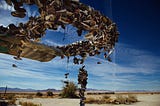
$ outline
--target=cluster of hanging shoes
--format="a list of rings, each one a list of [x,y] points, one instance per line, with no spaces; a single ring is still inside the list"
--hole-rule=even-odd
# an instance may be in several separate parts
[[[3,33],[21,38],[21,40],[35,41],[39,41],[40,38],[44,36],[46,30],[49,29],[56,30],[60,25],[64,30],[66,25],[70,24],[77,28],[77,32],[78,36],[81,36],[83,31],[87,31],[89,32],[85,35],[85,39],[86,40],[77,42],[57,48],[61,50],[65,56],[69,57],[70,56],[75,56],[80,55],[82,58],[82,60],[79,59],[78,62],[74,61],[77,64],[83,63],[85,57],[98,55],[103,52],[105,57],[108,61],[112,61],[111,60],[109,56],[110,51],[114,48],[115,44],[118,40],[118,36],[119,34],[117,30],[116,24],[112,22],[109,18],[101,14],[99,11],[95,10],[91,7],[76,1],[68,0],[6,0],[7,4],[10,5],[14,6],[15,11],[11,12],[13,16],[22,18],[25,17],[26,11],[23,7],[24,4],[28,4],[30,5],[34,4],[38,6],[39,10],[40,16],[34,17],[30,17],[28,22],[26,23],[19,23],[18,27],[13,24],[11,24],[7,27],[0,26],[0,34]]]

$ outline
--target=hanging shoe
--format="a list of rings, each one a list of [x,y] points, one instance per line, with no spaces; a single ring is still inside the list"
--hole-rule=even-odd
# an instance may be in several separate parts
[[[11,15],[15,17],[23,18],[27,15],[25,13],[21,12],[20,12],[15,11],[11,12]]]
[[[77,32],[78,36],[81,36],[82,34],[82,29],[78,29]]]
[[[76,57],[74,57],[73,62],[75,64],[79,64],[78,58]]]
[[[81,24],[83,27],[84,28],[87,30],[90,30],[91,27],[88,25],[82,22],[81,23]]]
[[[35,4],[40,8],[44,6],[43,5],[39,0],[34,0]]]
[[[61,59],[64,59],[64,55],[61,55]]]
[[[24,12],[25,14],[26,10],[23,8],[17,8],[16,11],[20,12]]]
[[[18,68],[17,67],[17,65],[13,64],[12,63],[12,67]]]
[[[110,62],[112,62],[111,58],[109,57],[106,59]]]
[[[69,81],[63,81],[64,83],[68,85],[69,83]]]
[[[5,1],[8,5],[12,6],[12,1],[10,0],[5,0]]]
[[[12,57],[17,60],[21,60],[23,59],[17,56],[16,57]]]
[[[24,1],[28,4],[31,4],[31,0],[26,0]]]
[[[89,32],[91,33],[86,34],[85,37],[87,39],[93,39],[93,33]]]
[[[101,64],[101,62],[97,62],[97,64]]]
[[[107,54],[105,52],[104,54],[104,58],[107,58]]]
[[[68,78],[69,73],[66,73],[65,76],[65,78]]]
[[[61,26],[64,30],[65,29],[65,25],[63,24],[61,24]]]
[[[13,24],[9,24],[8,26],[10,30],[14,30],[18,28]]]
[[[69,74],[70,73],[66,73],[65,76],[68,76]]]
[[[17,10],[22,6],[23,6],[23,3],[21,2],[17,2],[16,0],[12,3],[14,4],[14,9]]]
[[[81,58],[80,64],[83,64],[84,62],[83,58],[82,60]]]

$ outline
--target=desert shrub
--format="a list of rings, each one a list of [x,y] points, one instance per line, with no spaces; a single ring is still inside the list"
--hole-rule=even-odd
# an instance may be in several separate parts
[[[7,100],[8,100],[8,105],[14,105],[16,101],[16,99],[15,94],[7,94],[3,97]]]
[[[4,98],[3,97],[3,94],[0,93],[0,99]]]
[[[40,92],[38,92],[37,91],[36,96],[40,97],[44,95]]]
[[[133,103],[138,102],[137,96],[133,95],[128,95],[128,97],[126,101],[129,103]]]
[[[40,104],[35,104],[31,102],[19,102],[19,105],[24,106],[43,106]]]
[[[125,104],[126,102],[126,100],[127,98],[121,95],[116,95],[116,98],[114,103],[117,104]]]
[[[61,94],[60,94],[62,98],[77,98],[76,92],[77,88],[77,86],[72,82],[67,83],[69,84],[65,84],[67,85],[63,87]]]
[[[106,95],[102,97],[104,98],[102,99],[110,99],[111,96]]]
[[[49,91],[47,91],[47,96],[53,96],[53,92]]]
[[[8,105],[15,105],[16,103],[16,98],[15,98],[11,100],[8,100]]]
[[[25,98],[29,99],[33,99],[33,95],[27,95],[27,97]]]
[[[99,100],[91,97],[89,99],[88,97],[85,101],[85,103],[90,104],[95,104],[96,102],[96,105],[99,101]]]
[[[4,99],[11,100],[15,98],[15,94],[7,94],[4,96],[6,98]]]
[[[106,96],[108,95],[101,97],[103,98],[96,99],[98,98],[93,98],[91,97],[86,99],[85,102],[85,103],[90,104],[105,104],[110,103],[110,96]]]
[[[115,98],[114,104],[129,104],[133,103],[138,102],[138,100],[136,96],[134,95],[129,95],[126,97],[121,95],[117,95],[116,100]]]
[[[136,96],[132,95],[124,96],[120,95],[116,95],[116,98],[112,98],[109,96],[106,95],[104,96],[103,97],[98,99],[92,98],[87,98],[85,101],[85,103],[92,104],[129,104],[133,103],[138,102],[138,100]]]

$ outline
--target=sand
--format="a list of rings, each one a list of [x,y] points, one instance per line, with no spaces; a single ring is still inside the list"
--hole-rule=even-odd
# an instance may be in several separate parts
[[[24,101],[32,102],[38,104],[42,104],[42,106],[79,106],[79,99],[66,99],[50,98],[37,98],[31,99],[21,98],[17,100],[17,104],[20,101],[22,101],[26,102]],[[160,94],[153,94],[155,95],[147,94],[138,94],[136,95],[138,99],[141,102],[138,102],[134,104],[128,105],[131,106],[160,106]],[[86,106],[127,106],[123,104],[124,105],[119,105],[105,104],[101,105],[95,104],[86,104]]]

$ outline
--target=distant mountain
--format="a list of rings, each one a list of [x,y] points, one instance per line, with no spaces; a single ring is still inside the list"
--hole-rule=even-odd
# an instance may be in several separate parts
[[[50,89],[46,89],[44,90],[36,90],[40,92],[45,92],[49,91],[54,92],[58,92],[62,90]]]
[[[50,91],[55,92],[60,90],[52,89],[48,89],[42,90],[28,89],[14,88],[7,88],[7,92],[45,92]],[[5,92],[5,87],[0,87],[0,92]]]
[[[28,89],[14,88],[7,88],[7,92],[48,92],[46,91],[58,92],[62,90],[50,89],[38,90],[32,89]],[[110,90],[100,90],[91,88],[87,88],[87,90],[85,91],[90,92],[95,92],[93,91],[98,92],[160,92],[160,90],[151,90],[153,91],[145,90],[118,90],[114,91]],[[1,93],[5,92],[5,87],[0,87],[0,91]]]
[[[87,91],[101,91],[110,92],[114,92],[110,90],[103,90],[102,88],[102,90],[90,88],[87,88],[86,92]]]
[[[37,90],[33,89],[28,89],[14,88],[7,88],[7,92],[46,92],[48,91],[57,92],[61,90],[51,89]],[[108,92],[106,91],[110,92],[112,91],[106,90],[100,90],[89,88],[88,87],[86,91],[104,91]],[[0,92],[5,92],[5,87],[0,87]]]
[[[160,90],[116,90],[118,91],[114,91],[117,92],[160,92]]]

